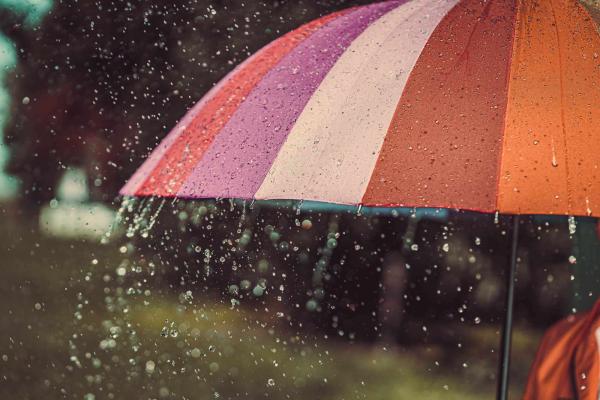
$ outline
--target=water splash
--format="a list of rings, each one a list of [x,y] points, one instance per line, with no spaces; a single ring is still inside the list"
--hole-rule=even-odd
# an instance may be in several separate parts
[[[166,202],[166,199],[162,199],[158,206],[156,210],[150,217],[148,221],[143,221],[145,222],[145,226],[141,231],[141,236],[145,238],[149,235],[149,233],[153,228],[156,223],[157,220],[159,215],[163,208]]]
[[[360,204],[358,206],[357,212],[357,216],[362,216],[362,210],[363,206],[364,205]]]
[[[300,215],[301,213],[301,209],[303,205],[303,200],[300,200],[297,205],[296,208],[296,215]]]
[[[115,218],[109,229],[105,233],[101,239],[101,244],[108,244],[111,240],[113,236],[122,225],[128,214],[131,210],[137,204],[137,198],[127,196],[122,199],[121,204],[115,216]]]
[[[150,213],[152,205],[154,201],[153,197],[149,198],[144,198],[140,203],[135,213],[134,213],[132,222],[129,225],[127,230],[126,237],[133,238],[137,232],[141,229],[143,223],[147,221],[146,216]]]

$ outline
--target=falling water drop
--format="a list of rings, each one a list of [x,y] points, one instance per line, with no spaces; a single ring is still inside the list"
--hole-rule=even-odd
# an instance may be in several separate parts
[[[163,199],[159,205],[157,209],[150,217],[145,228],[141,231],[141,233],[143,237],[147,237],[148,233],[151,231],[155,224],[157,220],[160,213],[165,205],[166,199]]]
[[[552,156],[552,162],[551,162],[553,167],[557,167],[558,165],[558,163],[556,155],[556,151],[554,143],[554,139],[552,138],[551,142]]]
[[[300,200],[297,205],[296,210],[296,215],[300,215],[301,211],[301,208],[303,204],[303,200]]]
[[[134,205],[136,201],[136,198],[126,196],[124,197],[118,210],[116,214],[113,222],[103,236],[101,240],[101,244],[105,244],[109,243],[112,236],[116,230],[122,223],[125,218],[127,212],[129,212],[130,207]]]
[[[569,216],[568,219],[569,233],[570,235],[574,235],[576,232],[576,221],[574,216]]]
[[[310,230],[312,227],[312,221],[310,219],[306,219],[302,221],[301,226],[304,230]]]
[[[247,201],[245,198],[242,202],[242,214],[240,219],[240,223],[241,222],[245,221],[246,217],[246,213]]]

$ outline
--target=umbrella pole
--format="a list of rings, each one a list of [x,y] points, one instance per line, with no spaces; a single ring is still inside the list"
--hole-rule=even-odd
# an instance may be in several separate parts
[[[507,274],[507,289],[505,303],[505,314],[501,342],[501,350],[499,362],[499,370],[497,396],[498,400],[508,400],[509,377],[512,333],[514,301],[514,296],[517,261],[517,254],[519,227],[519,215],[513,216],[512,239],[509,263],[509,270]]]

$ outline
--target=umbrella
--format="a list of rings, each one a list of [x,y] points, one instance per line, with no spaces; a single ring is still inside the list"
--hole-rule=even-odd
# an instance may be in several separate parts
[[[121,195],[190,198],[229,198],[267,200],[306,200],[356,206],[445,208],[514,215],[498,396],[503,399],[507,397],[509,359],[519,214],[600,216],[600,72],[600,36],[587,10],[575,0],[517,0],[495,1],[469,0],[393,0],[340,11],[309,23],[272,42],[237,67],[197,103],[161,143],[122,189]]]

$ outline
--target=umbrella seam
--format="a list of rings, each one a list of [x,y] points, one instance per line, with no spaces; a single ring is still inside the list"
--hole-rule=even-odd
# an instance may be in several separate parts
[[[520,26],[519,23],[519,19],[521,16],[521,0],[516,0],[515,3],[516,10],[514,14],[514,22],[512,36],[512,47],[507,64],[508,71],[506,75],[506,102],[507,106],[504,115],[504,124],[502,132],[501,147],[500,156],[498,162],[496,185],[496,196],[495,207],[496,211],[500,212],[500,184],[502,177],[502,169],[506,145],[506,128],[508,123],[507,119],[508,115],[508,106],[510,98],[512,74],[513,70],[512,66],[517,50],[517,34]],[[520,213],[520,208],[517,212]]]
[[[365,32],[378,21],[393,12],[397,10],[401,7],[405,5],[410,4],[410,1],[405,1],[400,4],[388,12],[372,22],[363,32],[361,35],[366,33]],[[357,204],[362,204],[363,197],[367,190],[370,179],[372,175],[374,168],[373,168],[364,188],[362,195],[357,200]],[[375,54],[374,52],[369,59],[363,62],[356,76],[360,76],[361,72],[365,70],[369,62]],[[425,3],[421,7],[415,10],[408,16],[401,21],[405,22],[408,20],[418,12],[425,8]],[[396,27],[382,40],[382,44],[386,41],[396,33],[398,29],[403,29],[400,27]],[[319,172],[314,170],[309,181],[313,181],[315,177]],[[324,155],[325,149],[323,148],[321,152],[321,159]],[[389,129],[387,129],[383,139],[388,135]],[[348,97],[344,103],[344,107],[349,101]],[[360,37],[359,35],[350,45],[349,47]],[[331,136],[331,132],[327,130],[327,136]],[[380,153],[384,141],[383,140],[379,150]],[[393,113],[392,118],[393,120]]]

